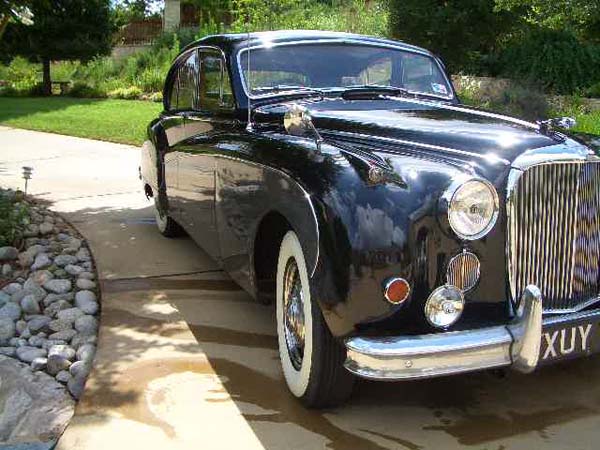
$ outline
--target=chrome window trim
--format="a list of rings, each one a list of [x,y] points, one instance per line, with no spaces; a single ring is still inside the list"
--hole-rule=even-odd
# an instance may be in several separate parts
[[[294,41],[255,45],[242,48],[237,52],[236,58],[239,75],[243,89],[247,97],[252,100],[257,100],[271,98],[288,94],[301,92],[297,90],[284,91],[276,93],[256,95],[251,95],[246,82],[241,62],[241,57],[242,53],[254,50],[286,46],[310,44],[357,44],[366,46],[397,50],[424,56],[431,58],[440,71],[451,91],[451,96],[442,96],[433,94],[414,91],[409,91],[411,94],[424,95],[441,99],[448,101],[456,98],[454,86],[436,57],[426,51],[406,48],[399,45],[377,42],[367,42],[354,38],[325,38],[321,39],[303,39]],[[343,90],[343,87],[338,88]]]

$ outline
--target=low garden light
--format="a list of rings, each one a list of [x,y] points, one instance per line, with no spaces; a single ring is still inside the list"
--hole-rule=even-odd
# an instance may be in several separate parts
[[[23,171],[22,174],[25,181],[25,185],[24,190],[25,194],[27,194],[28,180],[32,179],[33,168],[28,166],[24,166],[22,167]]]

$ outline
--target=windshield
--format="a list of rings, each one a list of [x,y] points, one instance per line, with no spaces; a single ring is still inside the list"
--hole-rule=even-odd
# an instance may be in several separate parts
[[[248,50],[241,50],[239,61],[246,88],[252,96],[272,95],[284,91],[317,89],[321,90],[371,86],[399,88],[414,93],[452,99],[452,90],[438,63],[430,56],[397,49],[357,44],[333,43],[303,43],[250,49],[250,72],[248,72]]]

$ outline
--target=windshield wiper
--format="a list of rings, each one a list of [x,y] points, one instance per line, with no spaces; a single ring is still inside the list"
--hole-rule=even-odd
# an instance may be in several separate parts
[[[345,89],[342,93],[342,98],[347,99],[365,98],[380,97],[384,95],[400,96],[404,97],[412,95],[407,89],[393,86],[371,85],[355,85],[345,87]]]
[[[309,87],[294,85],[276,85],[274,86],[263,86],[252,89],[252,92],[265,93],[273,92],[271,93],[292,92],[296,91],[299,92],[313,93],[323,95],[321,90]]]

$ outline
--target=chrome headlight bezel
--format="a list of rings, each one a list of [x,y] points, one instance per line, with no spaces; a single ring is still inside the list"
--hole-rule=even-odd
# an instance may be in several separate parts
[[[447,217],[449,225],[455,234],[461,239],[470,241],[477,240],[485,236],[494,228],[499,216],[499,196],[494,186],[487,180],[473,177],[464,179],[456,180],[444,194],[447,204]],[[474,234],[469,234],[458,228],[452,216],[458,209],[456,202],[456,198],[459,192],[470,183],[479,183],[487,188],[490,195],[493,206],[493,211],[486,226],[480,231]]]

